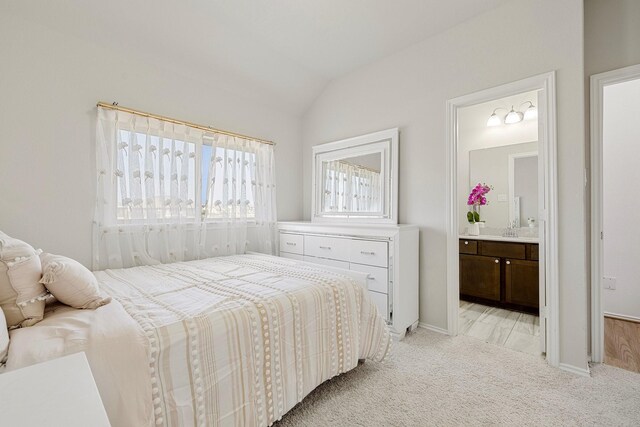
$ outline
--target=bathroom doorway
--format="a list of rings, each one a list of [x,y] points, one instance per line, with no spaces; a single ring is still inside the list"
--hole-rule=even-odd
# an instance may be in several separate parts
[[[458,152],[457,167],[459,211],[459,285],[460,299],[458,325],[458,334],[472,337],[494,345],[529,354],[540,356],[545,351],[541,344],[539,314],[541,285],[539,259],[538,207],[539,203],[538,122],[537,118],[538,90],[518,94],[458,109]]]
[[[486,341],[531,354],[544,354],[549,364],[558,367],[557,282],[555,104],[554,73],[547,73],[448,101],[448,205],[447,274],[449,334],[454,335],[470,332]]]

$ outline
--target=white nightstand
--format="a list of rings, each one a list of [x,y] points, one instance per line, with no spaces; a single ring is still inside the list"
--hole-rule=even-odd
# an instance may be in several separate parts
[[[27,427],[34,426],[65,427],[110,426],[110,424],[87,360],[85,354],[81,352],[24,368],[0,374],[0,416],[2,425]]]

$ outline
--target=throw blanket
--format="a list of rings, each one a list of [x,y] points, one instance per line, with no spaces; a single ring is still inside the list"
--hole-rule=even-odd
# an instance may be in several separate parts
[[[148,371],[151,384],[153,419],[157,425],[180,426],[186,425],[209,426],[219,425],[240,426],[270,426],[322,382],[355,367],[360,359],[383,360],[389,351],[390,337],[386,325],[361,285],[352,278],[307,264],[277,257],[257,255],[240,255],[205,260],[95,272],[102,289],[119,302],[140,327],[148,341]]]

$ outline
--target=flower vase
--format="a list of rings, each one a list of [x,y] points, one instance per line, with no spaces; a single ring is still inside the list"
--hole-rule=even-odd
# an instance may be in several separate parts
[[[475,222],[473,223],[469,223],[469,225],[467,229],[470,236],[479,236],[480,232],[480,228],[479,223]]]

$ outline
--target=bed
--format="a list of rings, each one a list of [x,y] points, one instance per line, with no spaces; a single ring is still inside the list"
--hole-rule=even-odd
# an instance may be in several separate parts
[[[102,290],[113,297],[112,303],[94,310],[79,310],[58,304],[48,307],[44,320],[34,326],[11,331],[11,343],[6,367],[10,370],[81,351],[86,353],[111,423],[115,426],[152,426],[225,425],[258,426],[271,425],[322,382],[356,367],[359,359],[383,360],[389,352],[390,336],[387,327],[357,277],[305,263],[266,255],[248,254],[177,263],[95,272]]]

